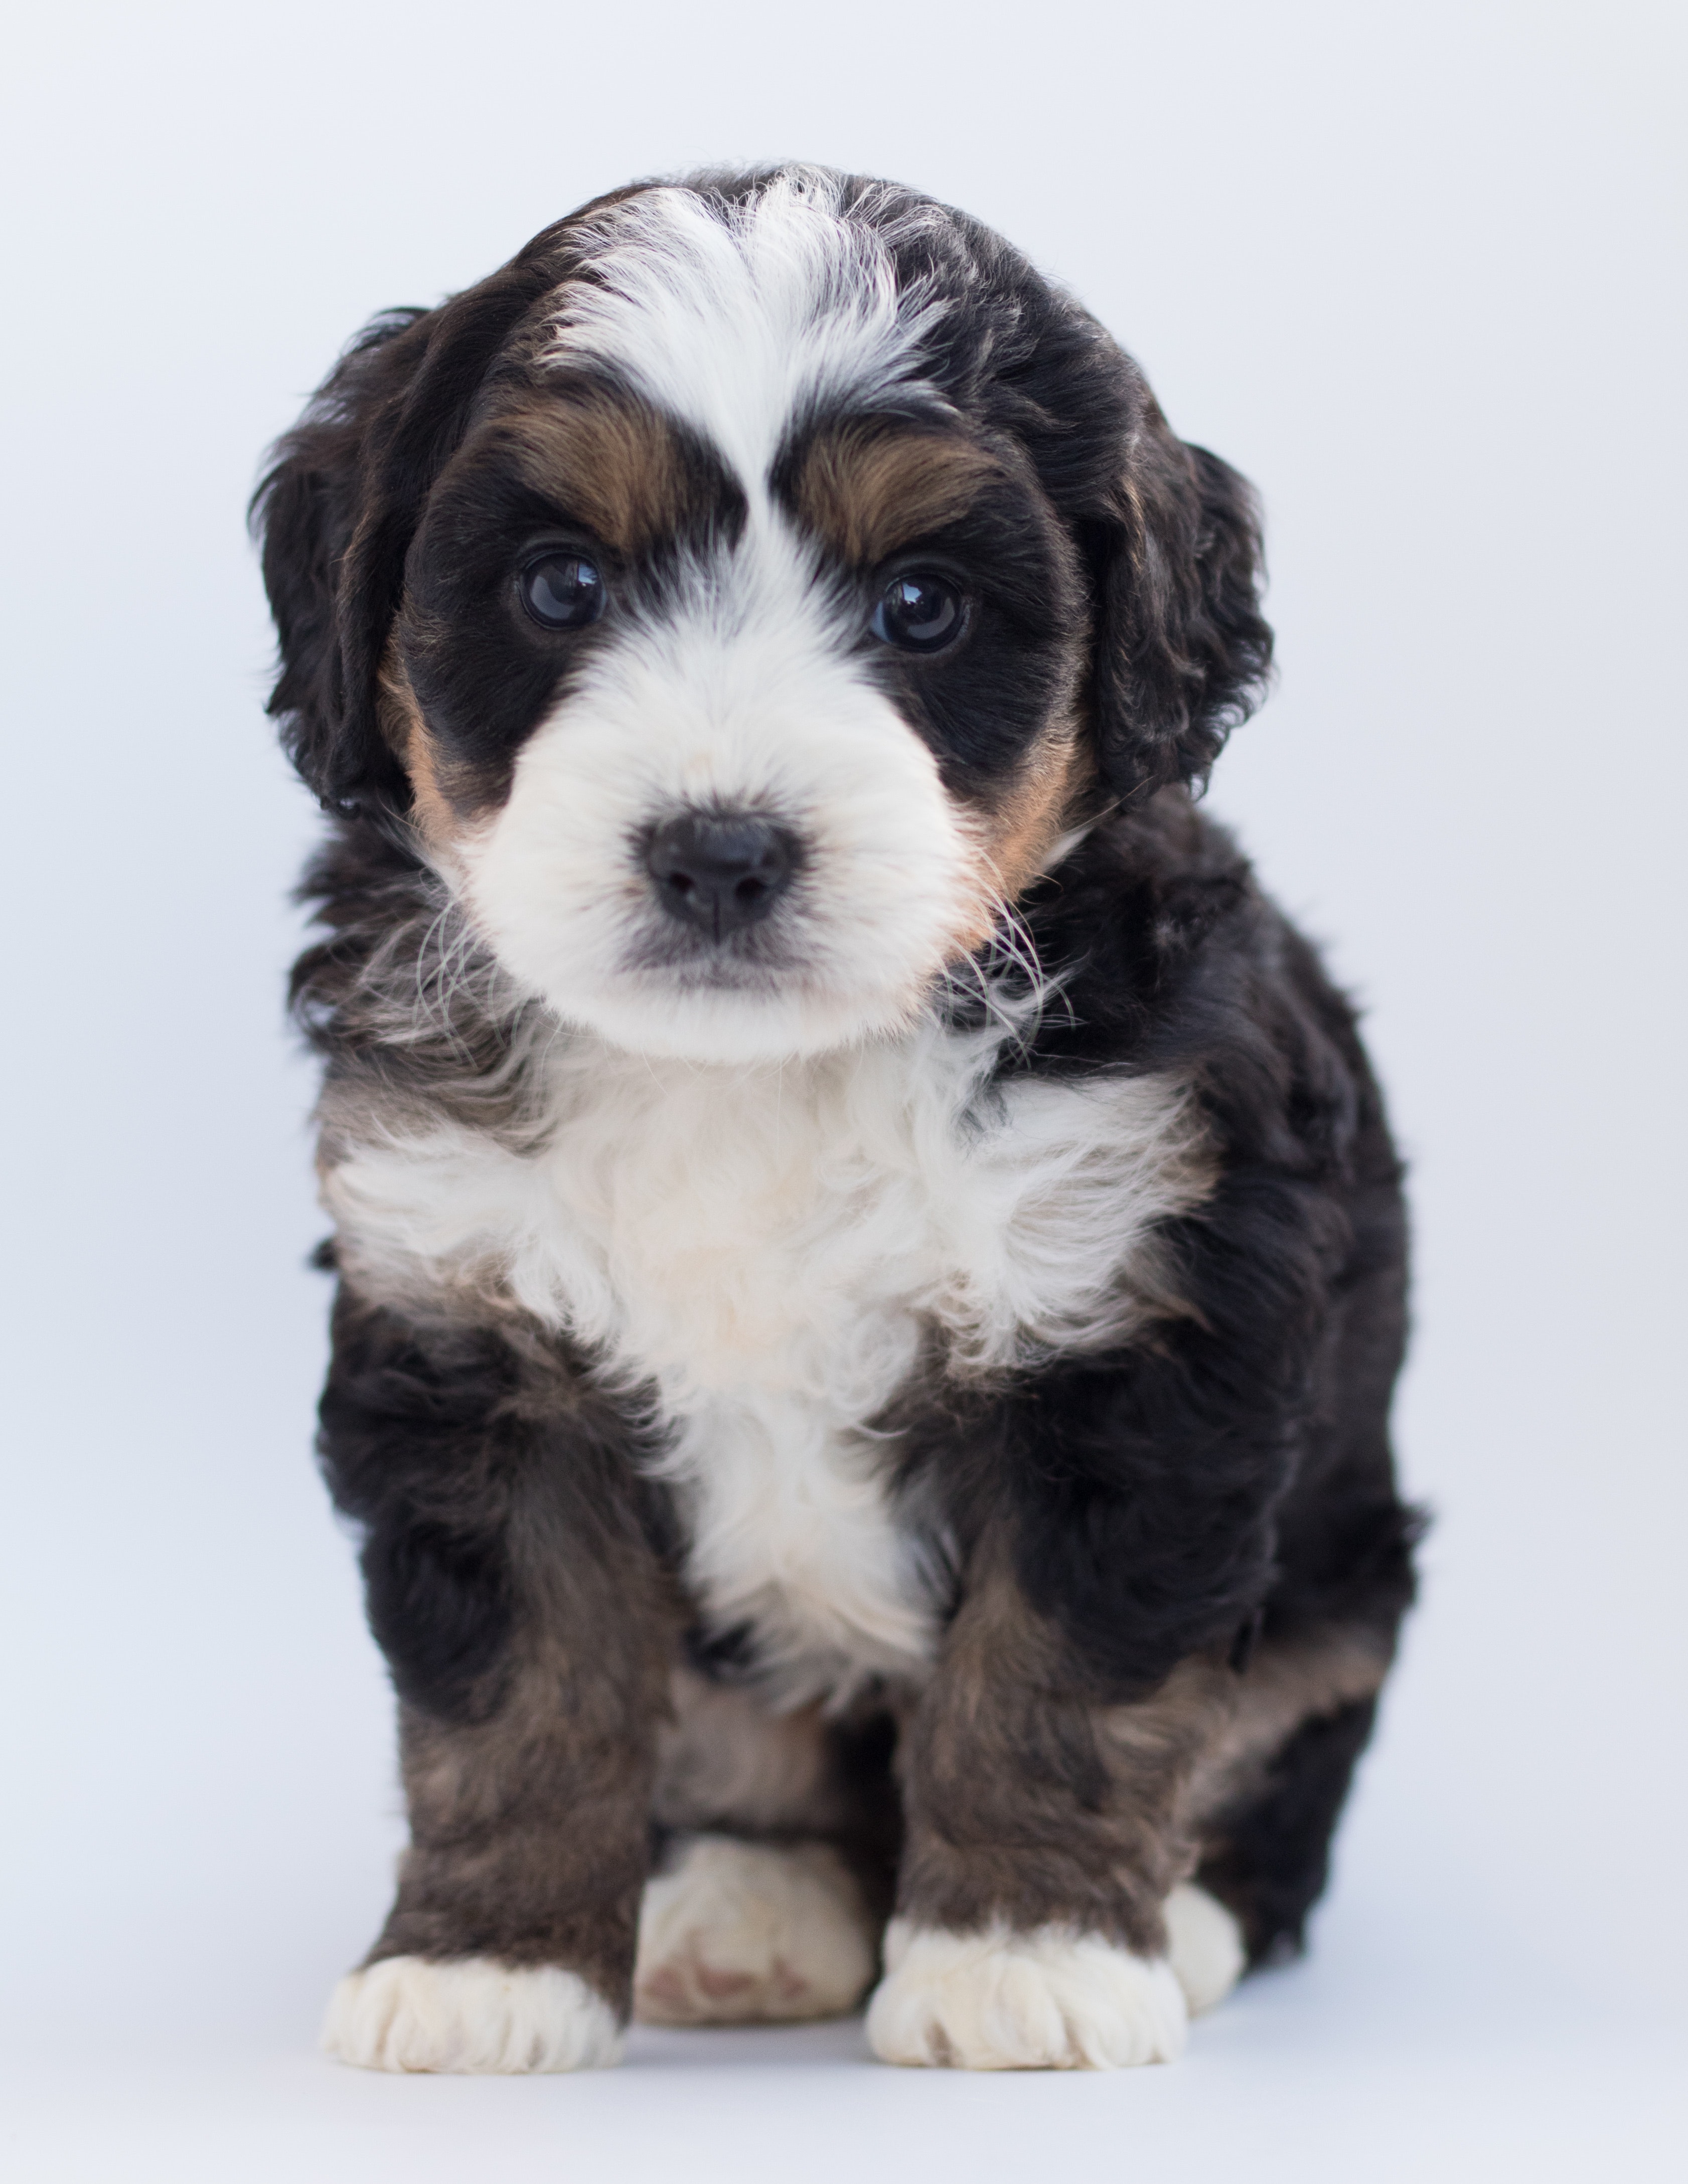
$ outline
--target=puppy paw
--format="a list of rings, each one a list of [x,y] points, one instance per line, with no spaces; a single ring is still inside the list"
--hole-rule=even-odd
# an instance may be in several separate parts
[[[557,1967],[512,1968],[485,1958],[440,1963],[404,1955],[380,1961],[342,1980],[334,1992],[321,2040],[325,2052],[347,2064],[392,2071],[494,2074],[564,2071],[611,2064],[618,2059],[622,2032],[611,2007],[580,1976]]]
[[[705,1835],[690,1841],[674,1869],[648,1882],[642,1907],[635,1981],[634,2014],[648,2022],[677,2025],[814,2019],[846,2014],[858,2004],[875,1970],[877,1935],[856,1882],[835,1851],[822,1843],[782,1848]]]
[[[1183,1992],[1168,1963],[1143,1959],[1100,1938],[1051,1927],[1020,1934],[998,1927],[975,1935],[914,1928],[894,1919],[886,1936],[886,1975],[869,2006],[866,2032],[874,2052],[884,2061],[908,2065],[949,2065],[970,2069],[1109,2069],[1173,2059],[1182,2048],[1188,2017]]]
[[[1232,1991],[1245,1966],[1246,1954],[1239,1926],[1231,1912],[1205,1890],[1189,1883],[1174,1890],[1163,1906],[1168,1932],[1168,1958],[1193,2016],[1215,2007]]]

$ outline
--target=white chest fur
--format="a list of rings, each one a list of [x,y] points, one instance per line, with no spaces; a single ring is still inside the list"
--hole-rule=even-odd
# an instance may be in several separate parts
[[[356,1146],[328,1173],[324,1195],[340,1228],[343,1262],[364,1288],[396,1298],[450,1287],[494,1294],[593,1346],[623,1384],[653,1389],[669,1434],[662,1464],[689,1521],[690,1580],[713,1625],[751,1622],[781,1696],[793,1702],[873,1671],[911,1674],[931,1652],[931,1602],[919,1546],[896,1518],[885,1487],[886,1450],[873,1424],[912,1372],[925,1331],[937,1331],[955,1372],[984,1371],[1044,1347],[1091,1348],[1121,1339],[1156,1306],[1152,1225],[1199,1202],[1210,1181],[1192,1102],[1168,1079],[1109,1078],[1081,1085],[1026,1082],[980,1098],[996,1041],[927,1027],[902,1039],[780,1067],[707,1067],[636,1056],[582,1039],[550,1060],[544,1134],[522,1153],[461,1126]]]

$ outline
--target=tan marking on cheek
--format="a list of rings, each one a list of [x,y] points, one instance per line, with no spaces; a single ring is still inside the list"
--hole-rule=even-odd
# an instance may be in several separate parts
[[[1012,904],[1038,876],[1090,784],[1094,770],[1090,743],[1081,720],[1070,712],[1051,725],[1027,754],[1018,777],[1008,792],[987,808],[970,807],[964,816],[964,831],[974,848],[973,894],[959,939],[960,952],[970,952],[990,938],[1003,904]]]
[[[393,643],[389,644],[381,666],[377,700],[378,719],[383,735],[401,760],[412,788],[411,820],[429,845],[442,851],[456,847],[464,831],[464,819],[454,804],[443,781],[443,759]]]
[[[998,465],[986,452],[953,436],[923,432],[891,432],[847,427],[819,439],[804,460],[794,496],[802,522],[854,566],[870,566],[900,548],[955,522],[966,514],[984,481],[998,473]]]

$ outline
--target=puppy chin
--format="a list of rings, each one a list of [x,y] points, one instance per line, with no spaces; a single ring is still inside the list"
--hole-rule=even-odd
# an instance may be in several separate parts
[[[772,1064],[813,1057],[869,1042],[907,1029],[919,1015],[923,992],[850,994],[772,984],[763,989],[682,989],[653,979],[592,994],[550,992],[543,997],[556,1014],[625,1050],[651,1056],[724,1065]]]

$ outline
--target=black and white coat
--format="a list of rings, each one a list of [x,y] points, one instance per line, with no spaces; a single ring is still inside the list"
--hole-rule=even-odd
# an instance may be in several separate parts
[[[1394,1491],[1385,1415],[1403,1335],[1404,1234],[1397,1165],[1350,1011],[1191,795],[1266,671],[1253,504],[1234,472],[1172,437],[1135,368],[1095,323],[975,222],[892,186],[796,168],[623,191],[552,227],[478,289],[374,324],[281,448],[258,502],[282,660],[274,704],[299,769],[336,815],[307,886],[324,931],[295,973],[299,1015],[326,1061],[320,1163],[339,1289],[321,1450],[337,1503],[362,1527],[370,1618],[397,1687],[412,1840],[387,1928],[334,1999],[328,2044],[347,2060],[398,2069],[554,2070],[611,2059],[629,2011],[674,2022],[825,2015],[872,1995],[869,2038],[891,2061],[1105,2066],[1166,2058],[1244,1965],[1297,1946],[1411,1589],[1411,1519]]]

